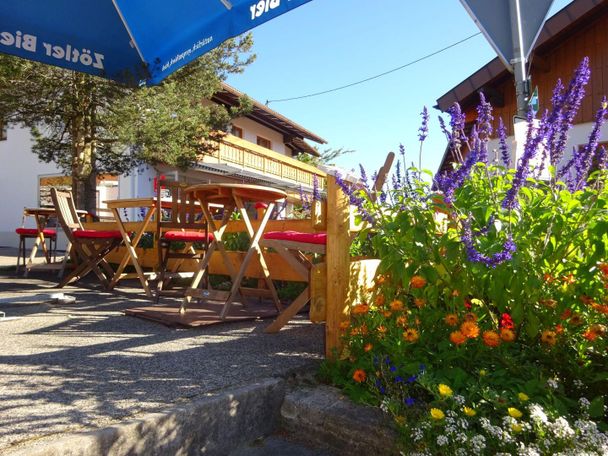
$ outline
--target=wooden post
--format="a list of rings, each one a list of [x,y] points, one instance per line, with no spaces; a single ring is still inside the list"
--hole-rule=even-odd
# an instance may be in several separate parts
[[[349,313],[348,302],[349,267],[349,250],[351,241],[349,233],[349,200],[337,184],[333,176],[327,175],[327,235],[326,258],[327,272],[326,345],[325,350],[327,358],[332,358],[341,351],[341,336],[340,323],[348,318]]]

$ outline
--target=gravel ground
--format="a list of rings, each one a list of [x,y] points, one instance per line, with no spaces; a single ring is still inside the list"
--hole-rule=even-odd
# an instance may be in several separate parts
[[[277,334],[269,335],[262,332],[268,321],[261,321],[225,324],[196,329],[171,329],[158,324],[122,315],[123,309],[148,303],[140,289],[122,287],[115,293],[107,293],[94,288],[64,288],[63,292],[77,299],[74,304],[49,304],[41,293],[56,292],[51,274],[39,273],[25,279],[4,268],[0,272],[0,311],[15,319],[0,322],[0,450],[45,436],[103,426],[190,400],[212,391],[244,384],[256,379],[286,374],[289,370],[306,365],[322,358],[323,346],[323,326],[313,325],[303,317],[299,317]],[[23,300],[26,296],[32,297],[28,303]]]

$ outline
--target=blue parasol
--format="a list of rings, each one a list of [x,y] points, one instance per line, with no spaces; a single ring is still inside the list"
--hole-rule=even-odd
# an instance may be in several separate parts
[[[311,0],[52,0],[6,0],[0,3],[0,52],[130,84],[149,85],[157,84],[173,72],[224,42]]]

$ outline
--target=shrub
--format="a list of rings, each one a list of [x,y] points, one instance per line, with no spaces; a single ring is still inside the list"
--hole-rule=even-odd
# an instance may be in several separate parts
[[[481,94],[477,121],[470,134],[464,131],[464,116],[457,105],[450,109],[450,129],[443,127],[454,155],[462,160],[449,172],[437,175],[398,165],[390,189],[385,189],[373,203],[364,192],[340,183],[374,234],[372,242],[381,259],[375,300],[352,307],[350,322],[344,325],[344,349],[335,362],[324,365],[324,374],[356,399],[383,407],[402,429],[405,451],[427,454],[605,454],[608,450],[604,396],[608,388],[607,360],[608,270],[608,198],[605,148],[598,147],[599,131],[608,114],[606,99],[602,100],[589,141],[568,163],[562,159],[567,136],[589,78],[588,59],[584,59],[567,89],[558,83],[553,96],[553,110],[545,112],[537,123],[530,112],[525,150],[515,169],[504,167],[509,154],[504,126],[499,122],[500,153],[504,163],[489,162],[488,142],[492,133],[492,109]],[[426,109],[420,135],[421,146],[426,136]],[[545,165],[550,179],[539,179]]]

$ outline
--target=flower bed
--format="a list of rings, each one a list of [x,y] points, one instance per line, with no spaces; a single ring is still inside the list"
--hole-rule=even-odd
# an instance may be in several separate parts
[[[324,364],[322,374],[357,400],[377,405],[394,416],[395,424],[402,430],[404,454],[608,454],[605,396],[608,390],[608,258],[608,198],[605,148],[598,146],[599,131],[608,114],[606,99],[601,102],[587,146],[577,150],[570,162],[562,160],[567,136],[589,80],[589,64],[585,58],[567,89],[558,83],[553,96],[553,107],[535,123],[530,112],[525,150],[515,170],[488,161],[488,142],[492,133],[492,109],[482,96],[475,127],[468,135],[464,129],[464,116],[457,105],[450,110],[450,129],[443,128],[455,155],[463,159],[454,169],[427,182],[419,170],[397,168],[391,188],[373,202],[364,193],[341,184],[353,203],[358,205],[373,234],[372,244],[382,259],[373,302],[363,302],[352,308],[350,320],[343,323],[344,347],[337,360]],[[503,122],[498,129],[504,164],[509,161]],[[421,147],[427,133],[425,109],[420,134]],[[545,166],[551,179],[538,179]]]

